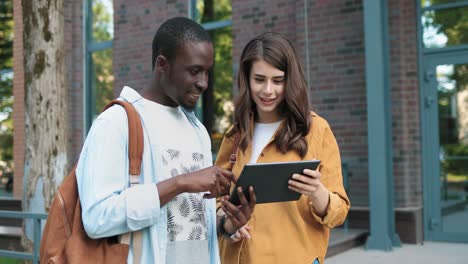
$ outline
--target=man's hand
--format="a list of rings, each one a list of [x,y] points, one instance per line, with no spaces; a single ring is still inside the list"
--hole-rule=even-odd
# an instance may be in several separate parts
[[[250,200],[248,202],[243,192],[242,187],[238,187],[237,191],[241,205],[237,206],[229,202],[229,196],[225,196],[221,198],[221,207],[225,214],[227,219],[224,225],[224,228],[227,232],[232,234],[237,232],[239,230],[242,235],[250,240],[250,235],[248,231],[250,231],[250,226],[247,229],[238,230],[245,226],[246,226],[252,215],[256,204],[256,198],[252,185],[249,189],[249,196]]]
[[[245,238],[246,239],[248,240],[251,239],[251,233],[250,235],[251,227],[248,225],[246,225],[238,229],[236,233],[230,238],[232,242],[236,242],[240,241]]]
[[[204,198],[213,198],[228,194],[230,190],[231,182],[235,183],[236,180],[231,171],[221,168],[217,166],[212,166],[207,168],[189,173],[178,176],[184,191],[189,193],[210,192],[206,194],[205,193]]]

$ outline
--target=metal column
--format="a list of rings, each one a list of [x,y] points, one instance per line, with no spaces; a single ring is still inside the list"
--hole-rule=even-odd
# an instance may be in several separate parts
[[[364,0],[365,53],[366,59],[366,80],[368,127],[368,152],[369,174],[369,196],[370,218],[370,234],[366,243],[366,248],[390,251],[395,246],[400,246],[400,240],[395,231],[395,217],[393,205],[392,135],[391,118],[391,101],[389,79],[389,66],[388,35],[387,0]]]

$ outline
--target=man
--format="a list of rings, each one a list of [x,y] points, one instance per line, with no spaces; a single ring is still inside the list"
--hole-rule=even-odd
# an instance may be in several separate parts
[[[129,101],[139,113],[144,131],[144,151],[139,185],[129,187],[128,162],[128,130],[127,119],[124,109],[119,106],[113,106],[99,116],[93,124],[84,146],[76,172],[84,227],[90,238],[109,237],[139,230],[143,231],[140,263],[219,263],[219,257],[216,230],[215,199],[207,199],[221,196],[229,191],[230,183],[234,178],[231,172],[212,165],[210,138],[206,130],[193,113],[197,101],[208,85],[208,74],[213,64],[213,45],[207,32],[197,23],[187,18],[177,17],[164,22],[157,31],[153,41],[152,63],[153,67],[152,77],[142,95],[129,87],[124,87],[119,99]],[[241,211],[231,207],[234,214],[229,225],[222,226],[233,232],[248,221],[254,204],[247,204],[244,196]],[[134,248],[131,244],[127,262],[133,263]]]

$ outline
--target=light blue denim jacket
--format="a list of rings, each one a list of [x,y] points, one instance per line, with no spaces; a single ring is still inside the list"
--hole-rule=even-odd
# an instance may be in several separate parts
[[[82,218],[85,230],[91,238],[107,237],[143,229],[143,246],[141,263],[155,263],[166,264],[167,232],[167,206],[160,207],[159,195],[155,183],[160,182],[161,169],[160,162],[161,154],[158,150],[158,144],[150,141],[148,134],[157,135],[157,127],[164,124],[164,120],[154,120],[145,108],[142,98],[136,91],[128,87],[124,87],[119,98],[132,103],[140,115],[144,132],[144,149],[140,185],[129,188],[128,131],[127,117],[124,109],[117,105],[112,107],[97,117],[91,128],[84,145],[76,171],[79,193],[82,209]],[[208,230],[208,241],[210,253],[210,264],[220,264],[216,228],[216,204],[215,199],[209,199],[206,205],[206,218]],[[203,152],[206,157],[211,157],[211,146],[210,139],[206,130],[193,113],[183,110],[196,129],[203,146]],[[133,263],[131,246],[127,262]]]

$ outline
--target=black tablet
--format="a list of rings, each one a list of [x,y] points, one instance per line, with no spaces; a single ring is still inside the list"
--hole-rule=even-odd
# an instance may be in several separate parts
[[[230,200],[233,204],[238,205],[240,204],[239,198],[237,194],[237,190],[238,186],[241,186],[247,199],[249,199],[248,187],[253,185],[256,196],[256,204],[266,203],[281,202],[298,200],[300,198],[301,194],[291,190],[288,187],[288,182],[292,175],[296,173],[302,174],[304,169],[310,169],[315,170],[318,166],[320,162],[319,160],[309,160],[307,161],[281,162],[248,164],[245,165],[231,194]]]

